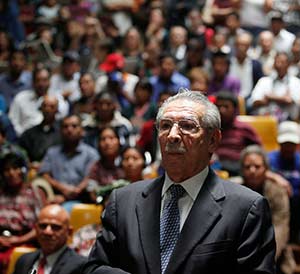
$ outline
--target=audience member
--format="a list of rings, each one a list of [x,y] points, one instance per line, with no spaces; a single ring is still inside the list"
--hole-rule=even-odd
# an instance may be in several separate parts
[[[246,106],[248,106],[248,101],[252,91],[257,82],[263,75],[262,66],[260,61],[254,59],[249,56],[248,52],[252,42],[252,37],[249,33],[245,32],[240,34],[236,37],[235,43],[234,54],[231,59],[231,63],[229,73],[240,80],[241,85],[239,94],[244,98],[246,102]]]
[[[10,106],[14,98],[20,91],[30,89],[32,85],[32,76],[30,71],[26,67],[27,64],[25,52],[21,50],[14,50],[10,52],[9,59],[9,64],[8,71],[3,73],[0,77],[0,94],[3,96],[8,107]]]
[[[132,124],[128,119],[124,117],[118,109],[118,105],[114,95],[113,96],[114,89],[111,88],[107,91],[101,93],[96,96],[95,101],[95,114],[92,126],[86,128],[85,142],[96,148],[98,147],[98,143],[99,129],[105,126],[110,126],[115,127],[117,131],[121,141],[122,145],[129,142],[131,134],[133,130]]]
[[[239,164],[240,154],[241,150],[249,145],[254,144],[262,144],[259,137],[252,127],[245,123],[237,120],[236,117],[238,113],[238,102],[237,97],[233,94],[227,91],[223,91],[218,93],[216,97],[216,105],[220,112],[221,118],[222,138],[218,147],[215,152],[221,165],[221,169],[228,171],[231,176],[238,175],[240,168]]]
[[[11,52],[12,52],[14,47],[13,45],[13,41],[7,31],[3,30],[0,30],[0,73],[7,71],[8,67],[9,67],[9,63]]]
[[[154,118],[156,114],[156,108],[157,110],[156,104],[150,101],[152,94],[153,89],[151,83],[146,78],[139,81],[136,86],[134,92],[135,102],[128,107],[123,109],[122,113],[126,118],[130,120],[134,128],[134,132],[138,135],[144,123],[149,120]]]
[[[1,177],[0,192],[0,274],[5,274],[13,248],[16,246],[25,245],[34,245],[35,233],[33,228],[37,218],[37,214],[45,201],[45,196],[42,196],[42,193],[35,192],[26,182],[27,164],[22,157],[14,153],[9,153],[0,158],[0,164],[1,167],[0,172]]]
[[[117,162],[120,155],[120,142],[117,130],[112,127],[107,126],[102,128],[99,132],[98,143],[98,147],[100,158],[97,162],[93,163],[87,176],[89,183],[89,190],[91,197],[94,202],[96,201],[95,193],[95,189],[99,186],[107,185],[112,184],[113,180],[122,178],[124,176],[122,170],[119,166]]]
[[[86,191],[88,181],[86,177],[92,164],[99,158],[97,151],[82,141],[83,135],[83,129],[81,125],[81,121],[79,117],[75,115],[71,115],[63,118],[61,125],[61,130],[62,144],[53,146],[48,149],[42,161],[39,172],[50,184],[54,189],[57,194],[61,194],[57,202],[63,203],[64,207],[69,211],[70,211],[74,203],[89,201]]]
[[[9,116],[17,134],[19,136],[26,130],[42,122],[43,118],[40,108],[42,102],[43,96],[47,94],[49,89],[50,81],[50,73],[47,69],[43,68],[38,68],[33,71],[33,90],[25,90],[19,93],[14,99],[10,107]],[[63,117],[68,113],[69,107],[61,96],[57,95],[59,102],[58,111],[59,109],[58,117]]]
[[[274,64],[275,73],[269,76],[263,77],[259,80],[252,92],[250,100],[252,107],[251,114],[262,115],[271,115],[276,117],[280,121],[284,121],[289,119],[293,120],[297,120],[299,116],[300,93],[298,91],[300,84],[300,79],[294,76],[288,74],[288,70],[290,62],[287,53],[283,52],[276,53]]]
[[[80,76],[79,81],[79,85],[81,94],[80,98],[71,105],[71,112],[77,115],[79,115],[82,121],[82,125],[84,128],[92,124],[94,110],[95,108],[95,99],[96,95],[95,84],[95,79],[92,73],[85,73]]]
[[[291,234],[290,241],[296,243],[300,243],[300,221],[298,217],[300,208],[300,153],[298,150],[298,146],[300,143],[300,133],[299,124],[295,122],[291,121],[285,121],[280,123],[278,129],[278,135],[277,140],[280,146],[279,150],[270,152],[268,156],[270,164],[270,168],[274,171],[282,175],[286,179],[288,180],[292,188],[293,195],[290,200],[291,211],[291,215],[290,230]]]
[[[79,56],[77,52],[73,51],[68,51],[64,53],[63,60],[61,66],[61,71],[52,75],[50,79],[50,83],[49,92],[51,94],[58,94],[62,96],[67,100],[73,102],[79,98],[80,94],[78,81],[80,76],[79,69]]]
[[[279,11],[272,11],[271,13],[270,11],[270,16],[271,20],[270,29],[274,35],[274,49],[278,52],[283,52],[290,53],[295,36],[294,34],[286,30],[283,18],[283,14]]]
[[[295,263],[291,249],[288,247],[289,235],[290,212],[289,199],[288,195],[285,189],[278,183],[269,179],[267,174],[269,167],[267,157],[261,146],[252,145],[245,148],[241,153],[241,166],[242,184],[259,193],[265,197],[268,201],[270,206],[272,218],[272,222],[274,226],[276,243],[276,258],[277,269],[276,273],[280,273],[293,274],[295,269]]]
[[[72,234],[72,228],[70,224],[70,218],[68,213],[60,206],[56,204],[45,206],[40,212],[35,228],[40,248],[33,252],[21,256],[16,263],[15,267],[14,274],[43,273],[42,268],[45,273],[54,273],[75,274],[80,273],[80,269],[86,261],[86,259],[67,246],[68,239]]]
[[[257,59],[261,62],[264,75],[269,76],[273,70],[273,67],[276,54],[276,51],[273,46],[274,46],[274,36],[272,32],[268,30],[267,30],[260,32],[256,48],[252,51],[251,56],[252,54],[253,58]]]
[[[295,76],[300,77],[300,35],[297,35],[292,45],[291,52],[291,60],[288,72],[290,75],[294,75]]]
[[[43,158],[47,150],[50,146],[59,144],[61,141],[60,132],[59,121],[56,120],[56,115],[58,111],[58,101],[56,97],[49,95],[45,95],[42,102],[41,107],[41,112],[43,116],[43,119],[41,123],[28,129],[20,136],[19,141],[19,145],[25,149],[31,162],[40,162]]]
[[[157,103],[160,93],[167,90],[171,91],[175,94],[181,86],[182,87],[189,88],[190,84],[189,80],[184,75],[180,74],[177,70],[175,58],[170,53],[165,53],[160,56],[160,70],[159,75],[150,77],[150,82],[153,86],[153,90],[152,101]]]
[[[228,53],[223,51],[218,50],[218,51],[212,53],[211,61],[212,65],[212,73],[208,88],[208,92],[207,90],[208,95],[216,95],[222,90],[227,90],[231,92],[237,96],[240,92],[240,80],[234,76],[233,76],[229,74],[230,64],[230,58]]]
[[[153,273],[253,273],[257,272],[274,273],[274,258],[276,247],[269,206],[262,196],[246,188],[230,182],[219,179],[208,167],[211,156],[217,147],[221,137],[220,127],[221,123],[218,110],[206,97],[199,92],[186,91],[169,98],[160,109],[157,116],[157,124],[163,162],[166,173],[163,177],[152,180],[141,181],[118,189],[112,192],[103,217],[103,229],[98,235],[89,257],[88,262],[84,267],[82,274],[102,272],[118,273],[146,273],[150,267]],[[169,214],[175,218],[169,218]]]

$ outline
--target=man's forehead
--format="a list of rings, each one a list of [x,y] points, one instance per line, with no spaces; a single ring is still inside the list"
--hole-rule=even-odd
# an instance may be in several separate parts
[[[180,99],[173,101],[166,105],[165,110],[164,108],[163,116],[170,116],[187,117],[185,116],[198,118],[202,116],[204,112],[204,106],[200,104],[190,100],[183,99]]]

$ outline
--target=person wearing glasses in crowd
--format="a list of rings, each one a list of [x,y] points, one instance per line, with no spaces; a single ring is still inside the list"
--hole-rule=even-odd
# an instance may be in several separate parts
[[[138,274],[153,273],[211,273],[275,273],[275,241],[269,206],[265,198],[252,190],[218,178],[209,166],[210,159],[221,139],[221,126],[220,115],[216,106],[208,100],[204,94],[183,89],[165,101],[159,110],[156,121],[162,156],[162,163],[166,172],[162,177],[127,185],[112,192],[102,218],[103,229],[97,236],[95,244],[83,269],[82,274],[116,273],[132,273]]]
[[[57,274],[61,273],[66,274],[71,274],[80,273],[80,268],[85,263],[86,258],[78,254],[73,250],[67,246],[68,237],[72,234],[72,228],[70,225],[70,220],[68,212],[59,205],[57,204],[52,204],[43,208],[40,213],[35,227],[37,238],[40,245],[40,249],[23,255],[18,259],[14,270],[14,274],[43,273],[53,273]],[[45,272],[39,272],[43,270]]]

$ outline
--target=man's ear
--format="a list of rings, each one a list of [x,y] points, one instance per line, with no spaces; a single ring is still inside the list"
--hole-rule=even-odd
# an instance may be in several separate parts
[[[208,149],[210,153],[214,153],[218,146],[220,142],[222,137],[221,130],[217,129],[215,129],[210,135],[209,133],[210,137],[209,135],[208,145]]]

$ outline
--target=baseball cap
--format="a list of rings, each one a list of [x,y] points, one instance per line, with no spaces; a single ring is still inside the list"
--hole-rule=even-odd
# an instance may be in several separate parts
[[[278,135],[277,140],[279,144],[288,142],[296,144],[299,144],[300,142],[300,131],[299,124],[295,122],[291,121],[285,121],[281,123],[280,122],[278,129]]]
[[[113,71],[123,69],[125,62],[123,55],[122,55],[118,53],[112,53],[108,55],[102,64],[100,64],[99,68],[104,71],[108,73],[112,72]]]

